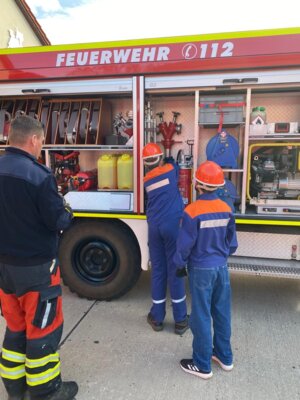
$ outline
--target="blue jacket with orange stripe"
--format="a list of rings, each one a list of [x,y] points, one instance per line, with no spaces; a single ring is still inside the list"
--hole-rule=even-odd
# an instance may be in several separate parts
[[[165,165],[159,166],[148,172],[144,178],[144,185],[147,196],[147,202],[146,213],[148,222],[153,223],[159,223],[166,220],[166,217],[181,216],[184,208],[183,201],[178,188],[178,176],[176,166],[170,163],[166,163]]]
[[[236,251],[238,245],[236,235],[235,223],[231,208],[214,193],[202,193],[197,200],[185,208],[177,242],[177,249],[174,257],[174,261],[177,266],[181,268],[188,264],[193,267],[204,268],[220,267],[226,264],[228,256],[232,254]]]

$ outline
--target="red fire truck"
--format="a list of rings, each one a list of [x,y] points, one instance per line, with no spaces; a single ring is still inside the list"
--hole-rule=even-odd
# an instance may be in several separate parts
[[[10,119],[25,112],[41,120],[45,128],[45,143],[42,160],[55,174],[61,191],[76,212],[72,227],[62,234],[60,245],[60,260],[64,282],[80,296],[102,300],[120,297],[136,283],[141,270],[148,268],[147,226],[143,182],[142,147],[148,142],[157,142],[168,156],[172,156],[180,166],[180,189],[186,205],[195,198],[192,183],[193,172],[199,163],[207,159],[213,160],[221,165],[226,175],[226,184],[218,193],[235,211],[238,232],[239,248],[235,256],[230,259],[231,270],[245,273],[300,278],[300,241],[300,28],[295,28],[168,38],[0,50],[0,144],[3,150],[9,141],[8,134]]]

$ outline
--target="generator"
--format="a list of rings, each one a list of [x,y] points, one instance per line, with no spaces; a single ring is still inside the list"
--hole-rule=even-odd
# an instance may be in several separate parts
[[[257,211],[261,213],[279,213],[300,214],[300,143],[260,143],[254,144],[249,148],[249,157],[247,190],[247,194],[250,204],[257,205]]]

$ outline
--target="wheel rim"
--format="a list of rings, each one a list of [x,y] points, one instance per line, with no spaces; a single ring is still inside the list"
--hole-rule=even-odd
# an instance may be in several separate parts
[[[119,265],[117,254],[112,245],[97,238],[92,238],[80,242],[74,250],[72,257],[72,264],[75,271],[81,278],[93,284],[99,284],[106,283],[114,278],[118,271]]]

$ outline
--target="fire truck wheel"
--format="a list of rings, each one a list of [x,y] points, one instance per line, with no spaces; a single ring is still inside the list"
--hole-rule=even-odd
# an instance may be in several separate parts
[[[59,249],[59,258],[62,276],[64,282],[70,289],[81,297],[100,300],[111,300],[120,297],[130,290],[137,281],[141,272],[141,258],[140,251],[137,240],[132,232],[125,224],[120,221],[109,220],[89,221],[75,221],[71,228],[65,231],[61,237]]]

